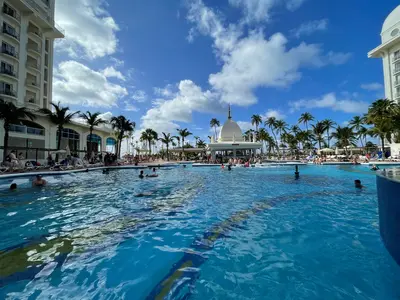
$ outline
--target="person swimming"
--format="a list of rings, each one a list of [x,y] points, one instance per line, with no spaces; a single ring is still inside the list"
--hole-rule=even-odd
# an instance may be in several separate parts
[[[144,172],[142,169],[140,172],[139,178],[142,179],[144,178]]]
[[[152,172],[153,170],[153,173],[149,175],[146,175],[146,177],[158,177],[158,174],[156,172],[156,168],[153,168]]]
[[[108,169],[103,169],[102,173],[105,174],[109,174],[109,169],[107,168]]]
[[[225,167],[223,163],[221,165],[221,169],[224,169]]]
[[[295,176],[295,179],[299,179],[299,175],[300,175],[298,167],[298,165],[296,165],[295,168],[295,174],[294,172]]]
[[[361,184],[361,180],[358,180],[358,179],[354,181],[355,185],[355,188],[360,189],[364,188],[365,187]]]
[[[228,167],[228,171],[231,171],[232,169],[231,165],[229,163]]]
[[[379,167],[374,164],[371,169],[372,171],[376,171],[379,170]]]
[[[17,188],[17,184],[15,183],[13,183],[11,184],[9,189],[11,190],[9,191],[15,191]]]
[[[36,177],[32,182],[32,186],[41,187],[46,186],[47,182],[47,181],[43,179],[41,175],[36,175]]]

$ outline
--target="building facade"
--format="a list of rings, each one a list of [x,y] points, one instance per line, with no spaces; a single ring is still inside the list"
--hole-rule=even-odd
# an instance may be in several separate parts
[[[0,59],[0,98],[13,103],[19,107],[26,107],[36,114],[36,118],[33,122],[29,120],[25,120],[11,126],[9,141],[10,150],[20,147],[32,148],[32,150],[21,151],[25,158],[44,160],[48,154],[43,151],[35,151],[34,148],[49,149],[56,149],[58,136],[56,127],[46,117],[36,112],[41,108],[51,108],[52,96],[53,72],[54,40],[64,37],[64,32],[55,22],[54,18],[55,12],[55,0],[0,0],[1,13],[0,20],[2,27],[0,35],[1,44]],[[68,143],[71,151],[88,149],[88,143],[96,144],[96,147],[89,147],[97,151],[104,151],[115,147],[115,140],[111,135],[111,129],[105,127],[96,129],[91,142],[88,137],[90,128],[78,123],[73,123],[66,127],[62,134],[61,148],[64,149]],[[3,124],[0,120],[0,146],[4,145],[4,129]],[[3,150],[0,149],[0,157],[3,158]]]
[[[383,61],[383,68],[385,92],[385,97],[400,102],[400,4],[389,15],[384,22],[381,33],[382,44],[377,47],[368,53],[368,58],[381,58]]]

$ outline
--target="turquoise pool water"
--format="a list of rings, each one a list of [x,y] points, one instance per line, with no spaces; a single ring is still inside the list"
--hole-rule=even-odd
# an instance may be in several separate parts
[[[116,170],[104,175],[99,171],[55,177],[48,176],[49,186],[42,189],[31,189],[27,179],[17,179],[20,189],[16,193],[4,190],[10,181],[0,180],[0,205],[0,299],[259,299],[398,299],[400,295],[400,269],[385,250],[379,235],[375,175],[365,166],[301,166],[299,180],[295,180],[293,167],[254,168],[250,169],[236,168],[229,172],[214,168],[174,168],[158,171],[160,177],[140,180],[137,170]],[[353,179],[361,179],[365,189],[357,191],[353,185]]]

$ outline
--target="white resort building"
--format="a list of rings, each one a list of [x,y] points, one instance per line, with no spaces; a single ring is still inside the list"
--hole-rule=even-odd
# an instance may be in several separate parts
[[[1,61],[0,76],[0,98],[13,103],[19,107],[23,106],[32,110],[38,116],[33,122],[27,120],[11,126],[9,143],[10,150],[17,147],[56,149],[57,141],[57,128],[46,118],[35,112],[41,108],[51,108],[52,94],[54,41],[58,38],[64,38],[64,32],[55,22],[54,18],[55,8],[55,0],[0,0],[1,13],[0,18],[2,26],[1,37],[1,50],[0,57]],[[64,129],[61,149],[65,149],[67,143],[72,151],[87,149],[88,139],[88,127],[78,123],[74,123]],[[115,139],[111,136],[111,130],[106,128],[96,129],[92,141],[99,146],[90,148],[99,151],[105,151],[115,146]],[[30,159],[45,159],[47,154],[42,151],[17,151]],[[4,132],[3,124],[0,120],[0,146],[3,146]],[[0,157],[3,158],[3,150],[0,148]]]
[[[386,98],[400,102],[400,4],[390,13],[384,22],[381,33],[381,45],[372,50],[368,54],[368,58],[382,58],[383,62],[384,86]],[[399,154],[400,148],[400,144],[391,143],[390,146],[392,154]]]
[[[237,157],[251,157],[251,154],[257,150],[262,148],[262,144],[256,141],[256,136],[254,132],[253,136],[248,140],[246,140],[241,129],[237,123],[232,120],[230,107],[229,106],[228,119],[224,124],[220,130],[218,139],[216,142],[214,137],[211,137],[211,142],[207,146],[207,150],[211,152],[212,160],[215,160],[217,153],[221,153],[223,156],[236,158]]]

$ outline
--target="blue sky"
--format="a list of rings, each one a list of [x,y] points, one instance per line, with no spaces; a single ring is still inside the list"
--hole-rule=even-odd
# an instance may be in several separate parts
[[[394,0],[379,1],[345,0],[330,1],[310,0],[155,0],[138,1],[69,0],[56,2],[56,22],[66,30],[66,38],[57,42],[55,47],[53,100],[68,105],[74,110],[103,112],[105,118],[121,114],[136,122],[138,131],[150,127],[156,130],[174,133],[177,127],[187,128],[196,135],[204,138],[210,134],[209,121],[213,116],[224,123],[228,103],[232,103],[233,117],[244,129],[248,129],[251,115],[276,116],[291,124],[295,123],[302,112],[308,111],[318,119],[331,118],[341,125],[355,115],[364,113],[371,102],[384,95],[381,59],[367,59],[367,52],[379,45],[381,27],[385,18],[399,3]]]

